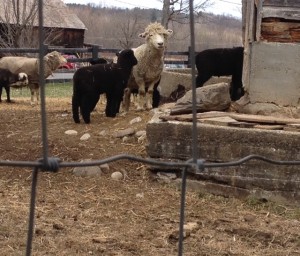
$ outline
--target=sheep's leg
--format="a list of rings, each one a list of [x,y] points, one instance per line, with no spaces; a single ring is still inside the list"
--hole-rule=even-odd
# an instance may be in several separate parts
[[[0,87],[0,102],[2,102],[2,98],[1,100],[2,94],[2,90],[3,88],[1,84]]]
[[[11,103],[9,102],[11,102],[10,95],[10,86],[8,85],[4,87],[6,92],[7,98],[7,102]]]
[[[153,108],[153,90],[154,84],[151,84],[148,88],[147,92],[146,93],[146,106],[147,110],[149,110]]]
[[[90,101],[92,97],[88,94],[81,96],[80,107],[81,114],[85,123],[88,124],[90,123],[90,118],[91,108]]]
[[[122,105],[122,108],[123,112],[128,112],[129,110],[130,102],[131,90],[129,88],[125,88],[124,93]]]
[[[39,94],[40,92],[39,87],[35,89],[36,94],[37,104],[39,103]]]
[[[79,104],[80,100],[78,96],[75,96],[73,93],[72,100],[72,109],[73,119],[75,123],[80,123],[79,112]]]
[[[198,76],[196,78],[196,87],[202,87],[206,81],[207,81],[211,78],[212,74],[209,72],[205,72],[203,71],[202,73],[198,73]]]
[[[159,106],[160,100],[160,92],[159,92],[157,87],[154,87],[152,101],[152,106],[153,108],[157,108]]]
[[[35,105],[35,96],[36,94],[37,104],[39,103],[39,88],[36,84],[32,84],[30,85],[29,86],[31,94],[31,101],[30,103],[32,106]]]
[[[139,96],[138,100],[137,109],[138,111],[143,110],[144,110],[145,102],[146,98],[145,96],[146,94],[145,89],[145,85],[143,82],[140,86],[139,84],[139,91],[138,89],[139,94],[138,92]]]
[[[116,116],[118,101],[119,103],[119,97],[118,97],[112,93],[107,93],[107,102],[105,112],[106,113],[106,117],[114,117]]]
[[[34,98],[34,89],[30,89],[31,95],[31,105],[35,105]]]
[[[240,75],[233,74],[230,88],[230,92],[231,100],[234,101],[235,101],[241,98],[244,94],[244,89],[242,84],[242,80]]]

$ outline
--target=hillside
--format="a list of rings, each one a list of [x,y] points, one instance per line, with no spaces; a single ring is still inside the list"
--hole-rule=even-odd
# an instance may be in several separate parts
[[[88,5],[68,4],[69,8],[81,19],[87,28],[85,35],[85,42],[88,43],[101,45],[104,48],[126,48],[135,47],[144,42],[138,38],[138,34],[142,32],[148,23],[161,20],[162,12],[156,9],[143,9],[137,8],[133,9],[103,8],[92,5]],[[196,51],[200,51],[204,49],[211,48],[239,46],[242,42],[242,21],[236,18],[220,15],[215,15],[207,13],[201,13],[195,19],[195,39]],[[190,28],[188,22],[188,17],[181,17],[180,22],[170,22],[168,27],[174,30],[174,36],[170,39],[168,51],[186,51],[190,43]]]

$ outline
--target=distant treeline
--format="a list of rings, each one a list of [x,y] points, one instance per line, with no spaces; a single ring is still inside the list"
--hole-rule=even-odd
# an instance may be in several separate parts
[[[143,32],[145,27],[151,22],[156,21],[160,22],[162,15],[162,11],[155,9],[142,9],[138,8],[130,9],[110,8],[93,5],[68,4],[69,8],[81,19],[87,28],[85,35],[85,43],[97,44],[105,48],[123,48],[136,47],[145,41],[137,36]],[[209,48],[215,48],[239,46],[242,44],[242,21],[236,18],[220,15],[215,15],[203,12],[200,16],[195,18],[195,39],[196,51],[200,51]],[[168,51],[187,51],[190,44],[190,29],[187,16],[185,20],[181,18],[180,23],[172,20],[169,24],[169,28],[174,30],[174,36],[169,40]]]

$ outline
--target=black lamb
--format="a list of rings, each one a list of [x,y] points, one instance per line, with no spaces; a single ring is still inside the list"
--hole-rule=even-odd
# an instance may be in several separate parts
[[[244,93],[242,82],[243,58],[244,47],[235,47],[233,48],[223,48],[209,49],[202,51],[196,55],[195,61],[196,67],[198,71],[198,75],[196,79],[196,87],[202,87],[204,83],[208,80],[213,76],[232,76],[230,91],[231,100],[235,101],[245,94]]]
[[[98,59],[93,59],[89,62],[91,65],[102,64],[106,64],[109,62],[104,58],[96,58]]]
[[[23,86],[28,84],[28,78],[27,74],[23,73],[21,73],[15,74],[10,71],[7,69],[0,68],[0,102],[2,102],[2,99],[1,99],[3,88],[5,89],[7,97],[7,102],[11,102],[10,95],[10,86],[12,85],[19,86]]]
[[[72,108],[74,123],[80,123],[79,114],[79,109],[85,123],[90,123],[90,114],[95,107],[101,94],[105,93],[107,100],[105,112],[107,117],[115,117],[119,110],[122,99],[123,98],[124,90],[127,84],[133,66],[137,64],[137,60],[134,55],[133,51],[130,49],[126,49],[121,51],[118,57],[117,63],[99,64],[80,68],[74,73],[73,80],[73,85]]]

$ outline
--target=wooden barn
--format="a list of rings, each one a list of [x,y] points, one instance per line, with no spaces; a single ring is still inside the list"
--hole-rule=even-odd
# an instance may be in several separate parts
[[[241,110],[242,112],[255,114],[259,112],[263,114],[270,114],[278,112],[289,115],[291,117],[300,117],[300,112],[299,108],[300,100],[300,10],[300,0],[243,0],[243,34],[245,51],[244,56],[243,83],[248,93],[248,103]],[[288,107],[289,109],[285,111],[283,107]],[[263,108],[268,109],[266,113]],[[262,104],[260,108],[258,104]]]
[[[70,48],[78,48],[83,47],[84,41],[84,35],[86,28],[82,21],[60,0],[50,0],[48,1],[44,1],[44,7],[43,11],[44,15],[44,24],[47,43],[53,46],[60,46]],[[38,17],[37,0],[26,0],[26,8],[23,10],[25,0],[21,0],[17,3],[19,7],[13,7],[12,1],[8,0],[0,0],[1,5],[0,12],[0,35],[2,39],[8,38],[9,32],[15,28],[21,27],[23,28],[21,32],[33,26],[33,30],[25,33],[33,35],[31,39],[33,41],[31,46],[35,46],[38,36]],[[22,21],[27,18],[27,23]],[[18,46],[22,46],[21,42]]]

